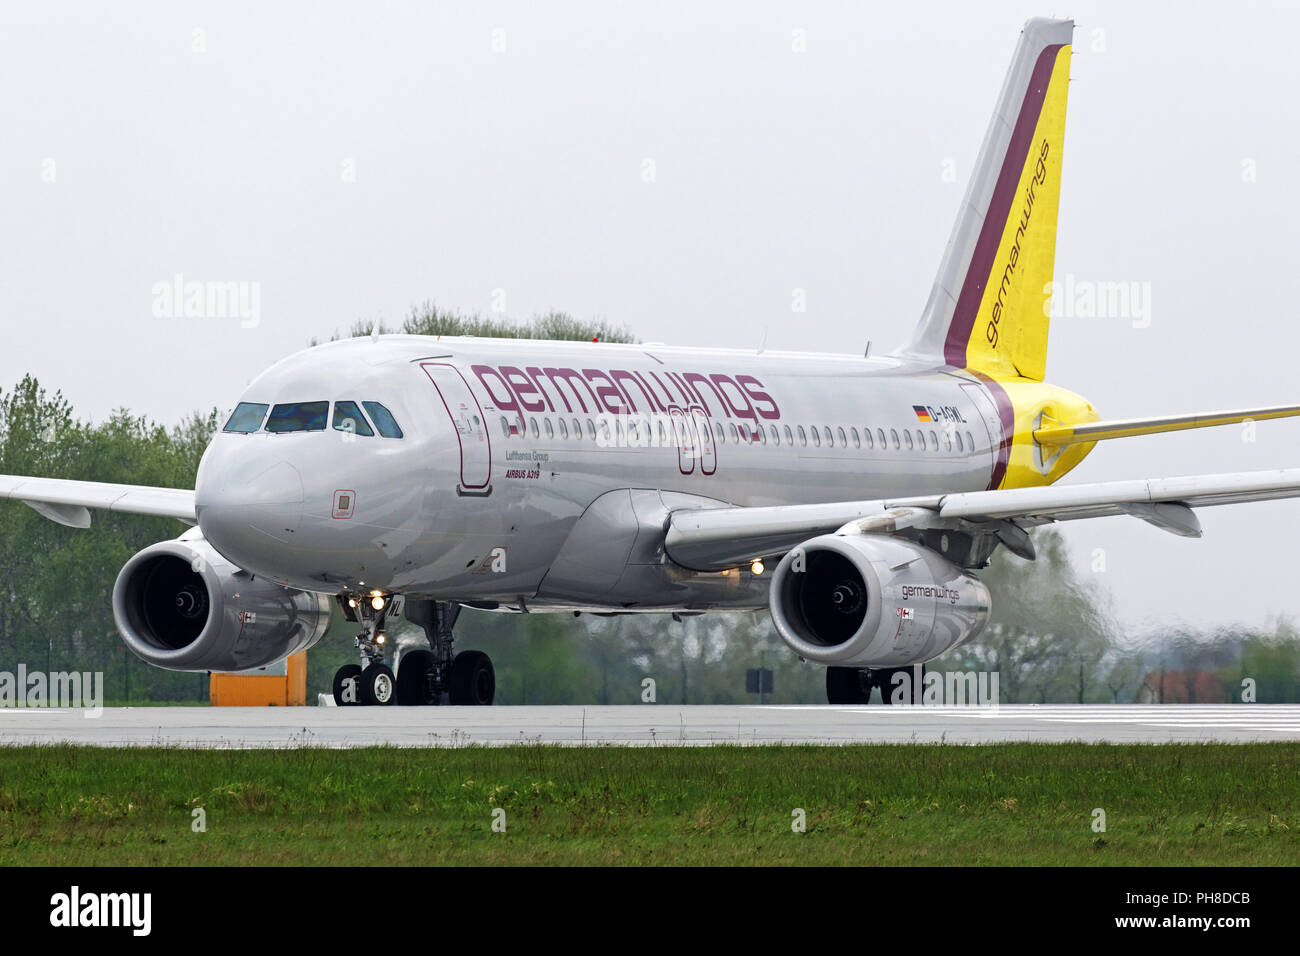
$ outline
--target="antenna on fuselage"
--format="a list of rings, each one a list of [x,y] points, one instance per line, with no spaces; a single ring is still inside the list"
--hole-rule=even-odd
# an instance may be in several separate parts
[[[872,342],[868,340],[865,347],[864,352],[864,358],[869,357],[870,350]]]

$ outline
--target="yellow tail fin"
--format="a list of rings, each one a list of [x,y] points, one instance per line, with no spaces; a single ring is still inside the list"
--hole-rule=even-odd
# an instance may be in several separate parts
[[[1045,368],[1073,21],[1030,20],[1025,26],[924,314],[908,352],[1001,379],[1014,378],[1043,381]]]

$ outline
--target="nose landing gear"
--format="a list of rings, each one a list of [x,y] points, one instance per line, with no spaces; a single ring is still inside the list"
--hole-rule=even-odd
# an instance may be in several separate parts
[[[448,703],[460,705],[491,705],[495,696],[495,675],[489,656],[478,650],[453,654],[453,627],[461,609],[456,603],[373,594],[360,597],[346,594],[337,597],[347,619],[360,622],[364,630],[354,639],[361,656],[361,665],[345,665],[334,675],[333,694],[337,705],[422,705]],[[393,610],[404,611],[407,619],[423,628],[430,648],[405,651],[400,657],[396,676],[384,660],[388,642],[382,626],[388,613]]]
[[[364,595],[345,594],[337,596],[338,603],[348,619],[361,624],[363,630],[353,639],[362,663],[345,665],[336,672],[333,682],[333,695],[338,706],[370,705],[387,706],[397,702],[397,688],[395,674],[383,661],[388,646],[384,625],[389,610],[402,608],[402,595],[385,596],[379,591]]]

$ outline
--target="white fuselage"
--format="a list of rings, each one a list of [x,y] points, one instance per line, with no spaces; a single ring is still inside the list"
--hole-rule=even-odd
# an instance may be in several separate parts
[[[989,487],[1002,434],[993,400],[975,377],[950,369],[914,368],[896,359],[516,340],[387,336],[330,343],[287,357],[255,380],[240,399],[248,403],[332,402],[381,403],[401,427],[401,439],[359,434],[351,427],[289,432],[218,433],[204,456],[195,487],[200,529],[217,550],[241,568],[293,587],[330,593],[373,588],[500,607],[657,609],[762,606],[767,592],[748,570],[701,574],[675,566],[661,551],[667,511],[682,507],[801,504],[977,490]]]

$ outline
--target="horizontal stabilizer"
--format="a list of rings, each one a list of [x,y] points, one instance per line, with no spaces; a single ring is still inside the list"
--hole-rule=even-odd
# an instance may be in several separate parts
[[[1275,406],[1257,409],[1211,412],[1171,416],[1095,422],[1078,425],[1067,425],[1053,422],[1045,415],[1042,421],[1043,426],[1034,431],[1034,438],[1040,445],[1061,446],[1137,436],[1271,419],[1300,416],[1300,406]]]

